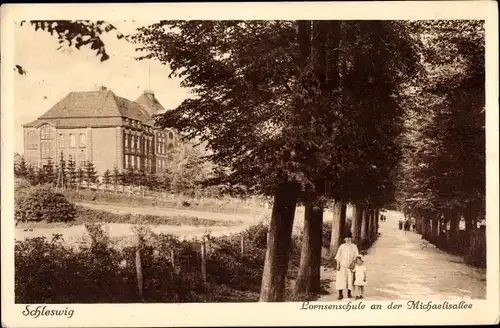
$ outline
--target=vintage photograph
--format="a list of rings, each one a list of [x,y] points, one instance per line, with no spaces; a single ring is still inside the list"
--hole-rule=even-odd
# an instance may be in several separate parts
[[[402,20],[303,19],[293,20],[187,20],[60,20],[30,19],[4,23],[13,24],[12,103],[12,110],[13,182],[13,204],[14,223],[14,303],[31,305],[111,304],[295,302],[306,309],[321,301],[357,307],[364,301],[412,301],[416,309],[424,309],[429,299],[455,310],[477,300],[487,300],[487,232],[494,217],[486,216],[486,116],[485,21],[468,19]],[[70,308],[59,305],[60,315],[68,316]]]

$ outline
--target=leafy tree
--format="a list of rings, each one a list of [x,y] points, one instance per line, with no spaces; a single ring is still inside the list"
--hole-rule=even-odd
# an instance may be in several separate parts
[[[187,195],[194,196],[201,185],[209,176],[210,172],[210,168],[207,164],[204,154],[198,147],[186,142],[186,143],[179,147],[173,148],[169,154],[166,167],[164,174],[168,176],[165,180],[168,184],[171,192],[178,193],[182,193]]]
[[[96,56],[100,57],[101,62],[108,60],[109,56],[106,50],[102,37],[104,34],[115,31],[118,39],[127,39],[128,37],[119,32],[114,25],[104,21],[74,20],[33,20],[29,21],[21,21],[21,26],[28,24],[36,30],[41,30],[56,36],[60,45],[59,50],[65,45],[79,49],[82,47],[89,47],[96,52]],[[28,73],[25,68],[18,64],[13,68],[19,75],[25,75]]]
[[[451,248],[457,248],[458,240],[458,221],[462,214],[466,219],[466,233],[474,230],[476,219],[484,216],[485,198],[485,127],[484,99],[485,95],[484,74],[484,27],[481,21],[426,21],[413,23],[415,37],[425,37],[431,41],[421,43],[427,69],[420,76],[420,84],[425,87],[418,88],[412,103],[408,105],[408,116],[406,121],[405,148],[404,164],[401,169],[401,185],[399,196],[402,207],[420,218],[423,225],[423,237],[432,240],[437,229],[429,229],[439,224],[437,217],[442,217],[451,224],[450,234]]]
[[[362,119],[367,106],[376,105],[376,101],[366,102],[372,94],[361,100],[355,96],[360,94],[357,88],[342,98],[335,86],[327,83],[335,65],[327,64],[336,58],[339,47],[330,46],[336,29],[335,22],[285,21],[260,21],[184,22],[174,21],[160,23],[141,29],[135,40],[143,45],[140,49],[148,53],[139,59],[154,58],[170,65],[174,75],[183,78],[182,85],[195,91],[196,98],[186,100],[176,109],[158,117],[157,123],[161,126],[173,126],[186,133],[189,138],[196,137],[207,143],[212,153],[208,158],[218,166],[219,176],[211,182],[245,186],[249,191],[274,196],[273,212],[270,225],[268,251],[264,270],[261,295],[262,301],[278,301],[283,299],[285,279],[295,208],[302,191],[308,195],[312,189],[319,195],[324,193],[319,186],[328,185],[331,190],[327,194],[365,202],[368,195],[359,192],[361,186],[349,187],[351,180],[368,178],[368,189],[377,186],[382,174],[365,172],[373,170],[366,162],[368,155],[362,156],[370,137],[360,136],[362,128],[356,129],[357,120]],[[397,23],[367,24],[356,22],[346,30],[350,32],[362,32],[371,39],[372,49],[384,37],[397,37],[396,46],[385,51],[385,59],[380,53],[383,49],[373,53],[379,64],[367,87],[374,93],[376,82],[384,82],[384,97],[393,90],[396,77],[413,69],[405,60],[412,61],[412,56],[395,56],[396,61],[385,71],[379,67],[386,62],[388,53],[406,51],[408,43],[400,35]],[[349,40],[350,33],[345,32],[343,40],[354,48],[356,56],[345,63],[347,73],[343,75],[344,84],[353,88],[360,79],[365,80],[366,62],[362,39]],[[387,137],[379,133],[383,151],[393,134],[391,130]],[[353,136],[357,147],[353,152],[345,150]],[[376,112],[379,117],[387,100],[383,101]],[[383,158],[392,162],[393,152],[389,156]],[[317,47],[310,47],[313,39],[317,42]],[[384,81],[385,74],[390,74],[389,82]],[[323,54],[312,55],[314,50]],[[372,199],[377,194],[371,190]]]

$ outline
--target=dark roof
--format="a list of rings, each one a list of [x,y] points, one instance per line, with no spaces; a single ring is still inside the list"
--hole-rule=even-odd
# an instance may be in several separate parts
[[[41,119],[70,118],[95,117],[124,117],[135,120],[144,121],[149,120],[149,115],[141,106],[136,103],[121,97],[117,96],[111,91],[90,91],[88,92],[71,92],[43,115],[38,118]]]
[[[165,111],[164,107],[162,106],[156,98],[154,94],[154,93],[145,91],[141,96],[139,96],[135,102],[139,104],[148,112],[149,116],[151,116],[154,114],[160,113]]]

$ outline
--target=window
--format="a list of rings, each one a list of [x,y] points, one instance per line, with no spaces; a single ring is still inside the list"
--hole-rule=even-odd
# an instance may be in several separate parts
[[[169,139],[173,139],[174,137],[173,133],[171,132],[169,132]]]
[[[52,135],[52,129],[48,126],[43,126],[41,130],[41,139],[44,140],[49,140],[53,138]]]
[[[60,148],[64,148],[65,146],[64,140],[64,136],[63,134],[59,134],[59,146]]]
[[[80,167],[84,168],[86,165],[86,158],[85,153],[80,153],[79,156],[79,163]]]
[[[86,147],[86,135],[87,134],[81,133],[79,135],[79,147],[82,148]]]
[[[47,158],[51,157],[51,143],[49,142],[42,142],[41,145],[41,154],[42,158]]]
[[[38,144],[37,135],[35,131],[29,131],[27,135],[27,145],[28,149],[36,149],[38,148]]]
[[[70,134],[69,137],[70,142],[70,146],[71,148],[75,148],[76,146],[76,135],[74,134]]]
[[[129,147],[129,143],[128,134],[125,134],[125,139],[124,137],[125,141],[125,148],[128,148]]]

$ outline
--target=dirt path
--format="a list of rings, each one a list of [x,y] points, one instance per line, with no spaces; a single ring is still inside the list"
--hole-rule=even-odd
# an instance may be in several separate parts
[[[402,214],[397,212],[387,212],[387,222],[381,222],[379,231],[381,235],[365,257],[365,264],[368,270],[367,274],[368,284],[365,288],[365,299],[390,300],[429,299],[435,300],[442,299],[486,299],[486,270],[474,268],[464,264],[462,258],[448,254],[436,248],[430,244],[425,248],[421,248],[421,236],[413,232],[406,232],[398,230],[397,223]],[[322,296],[318,301],[331,301],[336,300],[335,282],[335,271],[328,270],[323,272],[323,279],[331,280],[329,290],[330,294]]]

